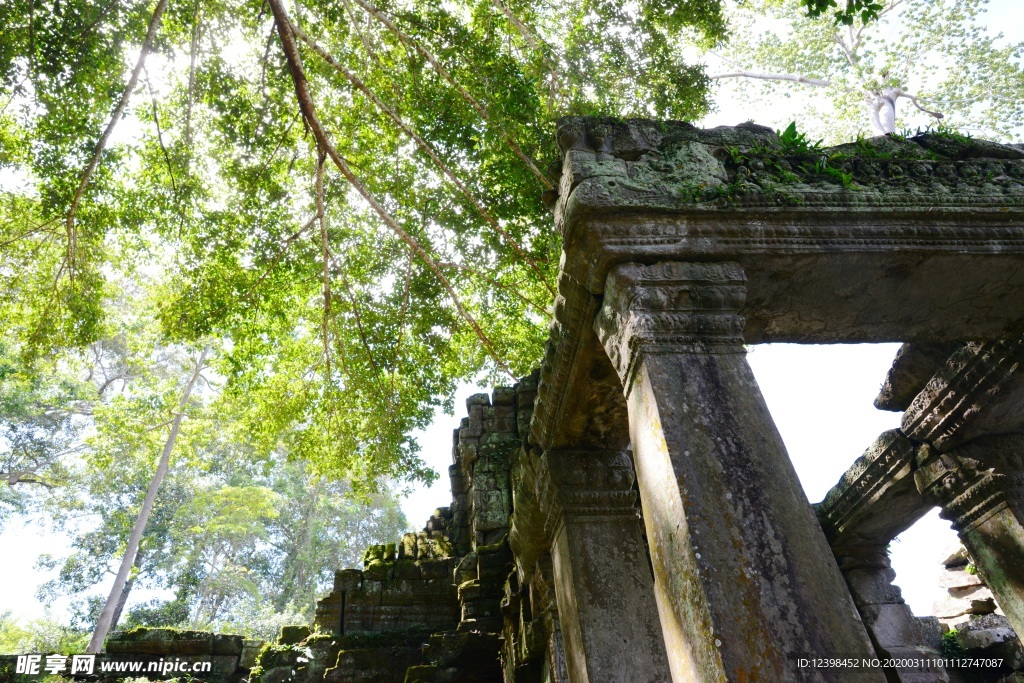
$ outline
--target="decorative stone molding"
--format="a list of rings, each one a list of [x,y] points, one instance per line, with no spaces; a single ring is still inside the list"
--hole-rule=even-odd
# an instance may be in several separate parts
[[[589,451],[549,451],[542,457],[540,475],[537,481],[537,496],[545,515],[544,531],[549,543],[553,540],[558,529],[568,515],[575,522],[586,522],[588,518],[597,520],[621,516],[637,516],[636,493],[633,487],[634,476],[633,467],[628,454],[617,451]]]
[[[699,353],[713,349],[717,354],[743,351],[743,317],[738,313],[745,301],[745,274],[737,263],[690,263],[664,262],[648,266],[633,263],[619,264],[610,271],[601,310],[594,323],[595,330],[621,379],[628,397],[637,361],[642,353]]]
[[[1019,519],[1024,520],[1024,434],[1005,434],[977,438],[957,448],[955,452],[958,456],[980,463],[991,471],[1008,503],[1015,511]]]
[[[983,434],[1015,432],[1024,427],[1024,404],[1019,400],[1024,394],[1024,340],[1016,340],[968,343],[953,353],[916,397],[903,416],[902,429],[912,440],[930,444],[943,453]]]
[[[941,452],[927,444],[919,446],[916,458],[917,464],[915,479],[918,489],[925,498],[942,507],[941,517],[949,520],[957,531],[962,533],[983,521],[994,513],[1008,505],[1003,488],[1003,475],[998,474],[978,460]]]
[[[869,141],[875,151],[862,160],[852,145],[838,147],[857,179],[850,187],[837,184],[834,177],[791,168],[791,180],[770,179],[757,165],[759,152],[780,147],[775,132],[752,124],[704,131],[679,122],[574,118],[562,121],[557,138],[563,154],[561,185],[553,210],[564,241],[558,291],[529,439],[540,449],[590,447],[624,448],[629,444],[618,378],[592,329],[610,269],[622,262],[736,262],[747,277],[743,335],[746,343],[781,342],[840,343],[893,341],[944,343],[1009,337],[1024,321],[1024,270],[1018,266],[1024,253],[1024,151],[984,141],[947,141],[931,135],[903,142],[881,137]],[[751,163],[735,164],[730,149]]]
[[[939,368],[941,368],[951,354],[964,344],[958,343],[932,344],[915,344],[902,344],[898,351],[891,367],[887,373],[881,389],[874,402],[875,407],[881,410],[901,412],[907,409]]]
[[[538,390],[530,432],[530,442],[542,448],[570,448],[592,445],[602,448],[625,448],[629,442],[625,406],[618,378],[593,331],[593,320],[599,308],[599,300],[565,272],[559,274],[558,286],[544,359],[541,365]]]
[[[514,508],[509,538],[521,579],[527,582],[534,572],[538,559],[548,552],[559,527],[567,514],[577,522],[586,522],[588,518],[596,520],[623,515],[636,517],[637,507],[633,468],[629,454],[619,451],[585,450],[568,450],[550,451],[542,455],[538,448],[522,454],[512,471]]]
[[[912,471],[916,450],[915,445],[899,430],[890,430],[882,434],[853,464],[817,506],[817,514],[831,546],[871,544],[882,547],[917,521],[930,509],[931,505],[924,501],[916,489]]]

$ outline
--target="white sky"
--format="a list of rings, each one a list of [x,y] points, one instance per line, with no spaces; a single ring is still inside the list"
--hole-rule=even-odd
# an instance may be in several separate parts
[[[899,425],[899,414],[877,411],[871,404],[898,347],[898,344],[827,346],[772,345],[755,347],[748,358],[810,500],[816,503],[880,432]],[[0,565],[0,612],[10,609],[23,620],[39,616],[49,609],[56,617],[66,614],[67,600],[44,606],[35,599],[35,589],[50,577],[34,567],[40,553],[61,553],[67,546],[67,538],[46,536],[39,524],[10,525],[0,536],[3,561]],[[931,614],[931,604],[945,593],[937,585],[940,555],[949,543],[956,541],[953,531],[934,512],[902,536],[892,549],[892,562],[905,598],[917,615]],[[433,488],[416,490],[402,505],[413,528],[421,527],[435,507],[448,505],[451,499],[446,469],[451,463],[452,431],[465,414],[465,397],[483,389],[467,386],[458,391],[455,417],[440,414],[431,426],[419,435],[425,461],[442,475]],[[718,92],[718,112],[697,123],[705,127],[736,124],[753,118],[756,122],[779,129],[802,117],[801,97],[779,98],[755,111],[735,98],[734,83]],[[1024,40],[1024,4],[1014,0],[995,0],[989,4],[989,25],[1015,41]],[[135,596],[140,600],[152,599],[153,594]]]

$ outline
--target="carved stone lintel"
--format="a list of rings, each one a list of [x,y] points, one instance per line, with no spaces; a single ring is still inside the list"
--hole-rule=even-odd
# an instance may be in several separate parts
[[[1024,426],[1024,403],[1020,400],[1024,393],[1024,341],[1018,340],[969,343],[954,352],[916,397],[903,416],[902,429],[912,440],[930,444],[943,453],[984,434],[1016,432]]]
[[[1024,508],[1021,497],[1024,481],[1024,434],[1007,434],[977,438],[949,453],[940,453],[927,445],[920,447],[915,478],[924,495],[943,505],[943,517],[952,521],[971,557],[1015,630],[1019,633],[1024,632]]]
[[[701,353],[713,349],[715,353],[742,352],[744,318],[739,314],[746,297],[745,274],[737,263],[663,262],[650,265],[627,263],[616,265],[609,273],[602,307],[595,321],[595,329],[623,383],[628,397],[637,362],[644,353]]]
[[[983,466],[992,470],[1007,502],[1020,520],[1024,521],[1024,434],[1005,434],[978,438],[957,448],[956,454],[980,462]]]
[[[817,514],[827,537],[834,551],[837,545],[869,545],[882,547],[912,525],[930,509],[931,505],[923,500],[915,486],[912,470],[915,456],[915,445],[899,430],[890,430],[880,435],[870,447],[853,464],[817,506]]]

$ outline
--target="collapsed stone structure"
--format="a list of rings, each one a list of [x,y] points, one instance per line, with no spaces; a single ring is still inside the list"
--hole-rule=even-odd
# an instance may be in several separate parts
[[[893,583],[885,546],[935,505],[952,522],[1014,630],[1024,629],[1024,149],[941,134],[879,138],[819,151],[796,145],[755,124],[703,131],[679,122],[568,119],[558,129],[563,169],[558,192],[548,196],[564,246],[547,352],[538,377],[496,393],[492,404],[474,401],[456,443],[452,509],[439,511],[423,535],[371,552],[362,572],[342,572],[316,618],[338,653],[343,639],[415,626],[436,630],[425,653],[406,640],[394,671],[371,678],[338,661],[324,680],[403,680],[541,682],[956,681],[938,662],[870,668],[818,668],[800,662],[823,657],[938,659],[934,633],[912,615]],[[818,506],[809,505],[744,356],[744,345],[766,342],[840,343],[904,341],[876,405],[903,412],[902,428],[881,435]],[[485,644],[460,661],[444,643],[471,635]],[[491,669],[466,667],[495,653]]]
[[[453,464],[449,470],[453,496],[452,506],[436,510],[421,532],[406,534],[400,542],[369,547],[364,555],[364,568],[337,571],[332,592],[318,603],[313,628],[288,628],[276,644],[263,652],[250,680],[271,683],[290,681],[364,683],[436,683],[501,681],[502,602],[513,565],[507,538],[511,509],[510,467],[529,426],[537,380],[533,375],[513,387],[497,387],[491,397],[482,393],[467,399],[468,416],[453,434]]]

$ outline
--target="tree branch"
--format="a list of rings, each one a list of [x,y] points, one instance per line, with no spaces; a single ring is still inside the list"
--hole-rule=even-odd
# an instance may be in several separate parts
[[[553,184],[536,166],[532,160],[527,157],[503,127],[493,122],[487,111],[465,88],[458,84],[448,71],[444,68],[433,54],[417,41],[414,40],[400,29],[377,9],[370,5],[364,0],[354,0],[358,5],[383,24],[404,42],[412,45],[422,54],[435,70],[439,74],[455,88],[460,94],[480,115],[487,122],[497,129],[515,154],[522,160],[547,189],[554,189]]]
[[[918,101],[918,97],[910,94],[901,92],[900,95],[909,98],[916,108],[921,111],[930,115],[938,120],[941,120],[945,117],[943,113],[938,112],[927,109],[920,105]]]
[[[793,82],[820,87],[827,87],[833,84],[828,80],[808,78],[802,75],[789,74],[769,73],[746,71],[737,71],[733,72],[711,75],[707,76],[711,80],[718,80],[728,78],[746,78],[775,81],[786,81]]]
[[[322,149],[318,156],[318,160],[316,169],[315,186],[317,217],[319,221],[323,270],[323,285],[324,307],[322,330],[325,359],[325,374],[327,382],[330,382],[331,373],[330,368],[330,355],[328,330],[330,311],[331,294],[329,272],[329,261],[328,240],[324,201],[324,166],[326,158],[326,154]]]
[[[77,232],[75,226],[75,215],[91,176],[98,165],[103,151],[117,123],[123,114],[135,88],[156,34],[162,15],[168,4],[168,0],[158,0],[148,25],[147,32],[137,61],[120,100],[114,110],[103,133],[98,142],[92,158],[81,177],[66,218],[67,240],[67,257],[70,279],[74,281],[75,263],[77,248]]]
[[[342,65],[298,27],[293,25],[292,27],[295,34],[369,99],[382,111],[432,159],[437,166],[473,205],[492,228],[502,236],[505,240],[531,268],[554,297],[555,291],[544,277],[536,263],[525,252],[515,239],[498,224],[476,196],[472,194],[468,188],[447,164],[442,160],[432,146],[420,136],[370,89],[364,82]]]
[[[493,345],[474,318],[465,308],[450,282],[441,271],[437,264],[414,238],[401,227],[352,171],[349,165],[329,140],[317,116],[313,102],[309,93],[306,78],[299,61],[297,46],[290,22],[280,0],[267,0],[274,14],[286,61],[293,80],[300,110],[320,149],[325,151],[349,182],[371,206],[389,228],[405,242],[432,270],[448,293],[460,316],[470,325],[490,356],[498,366],[514,378],[515,376],[504,362],[499,358]]]

